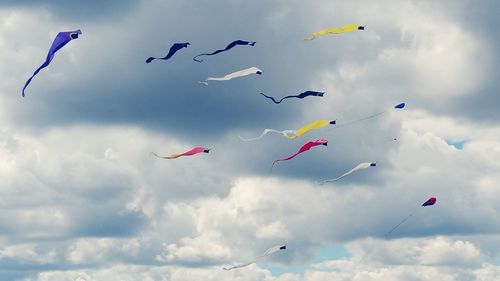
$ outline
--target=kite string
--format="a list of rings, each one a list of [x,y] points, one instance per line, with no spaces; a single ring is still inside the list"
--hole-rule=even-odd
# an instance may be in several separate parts
[[[395,226],[387,233],[386,233],[384,237],[386,238],[395,230],[401,225],[405,222],[412,216],[414,215],[411,212],[409,215]]]
[[[355,123],[367,120],[377,117],[387,112],[387,110],[369,116],[358,119],[342,124],[339,124],[335,127],[337,128],[353,124],[355,124]]]

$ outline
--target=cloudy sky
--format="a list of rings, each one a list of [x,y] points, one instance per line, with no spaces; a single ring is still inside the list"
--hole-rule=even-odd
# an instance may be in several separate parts
[[[496,65],[500,65],[499,1],[448,0],[438,1],[383,0],[379,1],[220,0],[208,1],[165,0],[55,1],[2,0],[0,10],[0,280],[45,281],[169,280],[174,281],[291,281],[500,280],[500,118]],[[263,128],[296,129],[316,119],[335,119],[340,124],[388,109],[381,117],[343,127],[324,127],[292,141],[275,135],[253,142],[241,142],[237,136],[257,136]],[[20,92],[27,78],[42,63],[57,32],[82,29],[83,35],[60,50],[49,67],[34,78],[23,99]],[[219,76],[255,65],[264,73],[205,86],[197,82],[209,76]],[[302,41],[313,31],[352,23],[366,24],[366,30]],[[272,161],[295,152],[305,141],[328,138],[329,146],[315,148],[269,171]],[[253,259],[273,245],[286,243],[289,248],[246,268],[227,272],[220,268]],[[235,39],[258,41],[254,47],[238,47],[199,63],[192,61],[194,55],[222,48]],[[308,90],[325,91],[325,97],[288,100],[277,106],[261,96],[260,92],[279,97]],[[151,151],[163,154],[182,152],[199,145],[212,148],[211,153],[165,161],[150,157]],[[320,186],[315,181],[340,175],[361,162],[377,162],[377,167],[364,170],[334,183]],[[174,42],[191,42],[168,61],[143,62],[147,57],[164,55]],[[412,212],[413,217],[387,237],[386,232]],[[439,201],[434,207],[419,207],[431,195]],[[400,101],[408,104],[403,111],[388,110]]]

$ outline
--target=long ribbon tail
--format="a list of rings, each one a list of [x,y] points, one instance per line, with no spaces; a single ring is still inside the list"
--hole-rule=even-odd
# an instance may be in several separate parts
[[[162,158],[163,160],[163,157],[153,152],[150,152],[151,155],[157,157],[158,158]]]
[[[256,42],[250,42],[238,40],[237,41],[231,42],[226,48],[217,50],[211,53],[203,53],[193,57],[193,60],[199,62],[203,62],[203,60],[202,59],[198,60],[197,58],[201,56],[212,56],[229,50],[238,45],[247,45],[254,46]]]
[[[277,162],[282,161],[284,160],[276,160],[274,161],[273,162],[271,166],[270,171],[272,173],[274,167]]]
[[[283,161],[287,161],[292,159],[301,153],[300,151],[297,152],[288,157],[281,159],[275,160],[272,165],[271,168],[271,173],[274,166],[277,162]]]
[[[150,153],[150,154],[157,157],[157,158],[164,159],[173,159],[178,157],[172,156],[162,156],[157,154],[153,152]]]
[[[329,179],[322,181],[322,184],[329,182],[334,182],[340,180],[340,179],[349,175],[353,173],[356,170],[352,169],[354,170],[351,170],[345,173],[338,177],[333,179]]]
[[[384,111],[366,117],[355,120],[342,124],[335,126],[338,127],[336,128],[341,127],[354,124],[359,122],[367,120],[378,117],[379,116],[387,112],[388,111]]]
[[[272,100],[275,104],[279,104],[283,99],[279,100],[281,101],[277,101],[273,98],[275,97],[265,95],[264,93],[259,93],[262,95],[267,98]]]
[[[193,58],[194,61],[202,63],[200,62],[203,62],[202,58],[201,60],[199,60],[196,58],[203,55],[207,55],[205,54],[200,54],[194,57]]]
[[[304,38],[303,41],[311,41],[316,39],[316,36],[314,35],[310,36],[312,37]]]
[[[194,57],[193,56],[193,60],[199,62],[203,62],[204,60],[202,59],[198,59],[200,60],[196,59],[201,56],[210,56],[215,55],[222,52],[226,51],[232,48],[232,47],[228,49],[229,46],[224,49],[222,49],[212,52],[214,53],[206,53],[200,54]]]
[[[208,82],[206,81],[197,81],[201,84],[205,84],[204,85],[208,86]]]
[[[233,266],[228,268],[224,267],[223,268],[224,270],[229,271],[234,269],[241,268],[248,266],[256,262],[257,261],[253,261],[248,263],[247,263]]]
[[[386,232],[385,237],[387,237],[395,230],[401,225],[409,219],[413,214],[409,214],[408,216],[395,226],[387,233]]]
[[[237,136],[243,141],[252,141],[257,140],[262,138],[269,133],[272,133],[283,134],[283,132],[277,130],[271,129],[265,129],[261,134],[261,135],[257,137],[251,138],[246,139],[240,136]]]
[[[324,185],[325,183],[334,182],[344,177],[346,175],[343,175],[337,178],[331,179],[329,179],[323,180],[318,182],[319,185]]]
[[[34,76],[38,74],[41,70],[42,69],[48,66],[50,62],[46,60],[39,68],[35,70],[35,71],[32,75],[26,82],[22,90],[22,95],[24,98],[25,94],[25,90],[30,83]]]
[[[153,57],[149,57],[145,62],[149,64],[149,62],[150,64],[153,60],[158,59],[160,58]]]

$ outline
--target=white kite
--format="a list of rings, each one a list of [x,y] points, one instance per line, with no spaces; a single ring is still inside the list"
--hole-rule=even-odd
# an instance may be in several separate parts
[[[253,74],[256,74],[261,75],[263,71],[256,67],[251,67],[246,69],[245,69],[228,74],[222,77],[209,77],[204,81],[200,81],[198,82],[203,84],[208,85],[208,81],[212,80],[217,81],[224,81],[231,80],[231,79],[245,76]]]
[[[274,246],[265,251],[262,255],[258,257],[253,261],[246,263],[233,266],[228,268],[224,267],[223,269],[228,271],[234,269],[245,267],[257,262],[261,259],[272,254],[281,250],[286,250],[286,245],[276,245],[278,246]]]
[[[324,180],[319,182],[321,185],[328,182],[333,182],[338,180],[357,171],[362,169],[366,169],[370,167],[375,167],[377,163],[373,162],[366,162],[358,165],[349,171],[336,178]]]

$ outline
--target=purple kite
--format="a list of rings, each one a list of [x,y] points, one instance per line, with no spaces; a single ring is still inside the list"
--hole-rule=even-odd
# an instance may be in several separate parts
[[[430,206],[434,205],[437,201],[438,200],[434,197],[429,198],[426,202],[425,202],[421,205],[425,207],[426,206]]]
[[[328,142],[326,139],[317,139],[319,140],[311,141],[310,141],[305,144],[295,153],[288,157],[281,159],[275,160],[272,165],[271,170],[277,162],[281,161],[285,161],[290,160],[297,156],[298,155],[312,148],[313,147],[321,145],[327,146]]]
[[[32,75],[26,82],[22,90],[22,95],[24,98],[26,88],[30,83],[34,76],[38,74],[40,70],[48,66],[54,57],[55,53],[64,46],[72,40],[77,39],[80,34],[82,34],[81,30],[77,29],[79,30],[64,32],[59,32],[53,42],[50,48],[45,62],[37,69],[35,71]]]

